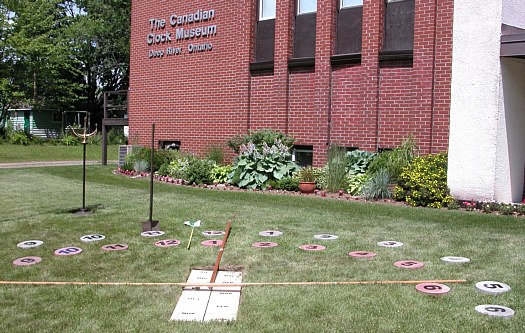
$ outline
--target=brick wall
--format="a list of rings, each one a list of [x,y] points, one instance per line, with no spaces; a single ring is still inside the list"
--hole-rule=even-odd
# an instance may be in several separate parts
[[[294,135],[300,144],[314,146],[314,163],[318,165],[324,163],[327,146],[331,143],[371,150],[396,146],[410,133],[415,136],[423,153],[447,150],[449,121],[453,0],[415,0],[415,30],[413,66],[393,66],[379,62],[383,31],[384,0],[364,0],[363,17],[363,42],[360,64],[331,66],[329,57],[333,54],[337,0],[318,0],[315,68],[288,69],[288,60],[292,57],[295,2],[290,0],[277,1],[274,68],[272,73],[250,73],[249,64],[253,59],[256,0],[238,0],[233,7],[230,1],[220,0],[209,2],[191,0],[183,2],[163,1],[154,6],[143,0],[133,0],[132,7],[131,65],[129,116],[131,143],[146,144],[150,139],[151,122],[156,122],[158,140],[181,140],[183,150],[204,154],[211,143],[223,143],[235,134],[244,133],[249,129],[272,128]],[[216,35],[198,40],[177,42],[173,40],[169,46],[187,48],[187,44],[212,43],[213,49],[206,52],[168,56],[158,59],[148,59],[148,50],[165,49],[166,45],[155,47],[146,45],[146,35],[150,33],[149,18],[163,18],[168,20],[171,14],[187,14],[199,10],[215,9],[215,18],[211,21],[182,26],[188,28],[212,24],[218,26]],[[157,32],[176,31],[167,22],[168,27]]]

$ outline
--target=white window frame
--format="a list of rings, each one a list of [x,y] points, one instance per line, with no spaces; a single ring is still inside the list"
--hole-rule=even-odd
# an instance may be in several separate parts
[[[273,16],[267,16],[263,17],[263,13],[264,13],[263,9],[263,5],[265,1],[266,0],[259,0],[259,21],[274,19],[275,19],[276,13],[276,8],[274,8],[274,12]],[[276,0],[275,0],[274,3],[276,7]]]
[[[363,5],[363,0],[353,0],[353,2],[358,1],[361,3],[359,4],[354,4],[346,5],[345,7],[344,2],[346,0],[340,0],[340,9],[349,8],[358,7],[362,7]]]
[[[317,11],[317,0],[315,0],[316,6],[315,10],[311,11],[302,11],[301,8],[301,2],[304,1],[309,1],[307,0],[298,0],[297,3],[297,15],[305,14],[316,13]]]

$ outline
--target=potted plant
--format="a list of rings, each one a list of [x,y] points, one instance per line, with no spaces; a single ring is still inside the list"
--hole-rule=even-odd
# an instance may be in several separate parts
[[[306,166],[308,167],[303,167],[299,172],[299,189],[301,193],[313,193],[315,189],[315,184],[316,176],[314,170],[311,166]]]

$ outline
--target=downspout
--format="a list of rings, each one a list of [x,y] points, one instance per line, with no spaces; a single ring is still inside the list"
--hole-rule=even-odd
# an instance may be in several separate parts
[[[429,152],[431,155],[433,151],[434,129],[434,118],[435,114],[434,110],[435,90],[435,69],[436,65],[435,64],[436,60],[437,28],[437,14],[438,0],[434,0],[434,23],[433,42],[433,46],[432,69],[432,74],[431,97],[431,102],[430,106],[431,110],[430,135]]]

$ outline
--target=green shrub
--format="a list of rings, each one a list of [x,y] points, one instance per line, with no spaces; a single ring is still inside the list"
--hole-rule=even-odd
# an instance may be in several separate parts
[[[525,204],[515,205],[515,210],[520,216],[524,216],[525,214]]]
[[[395,199],[402,200],[413,206],[419,206],[441,208],[447,205],[454,200],[449,194],[447,186],[447,153],[441,153],[439,154],[433,154],[415,158],[411,164],[403,170],[400,176],[400,182],[395,191]]]
[[[147,172],[149,169],[149,164],[147,161],[143,160],[137,160],[139,161],[135,161],[133,165],[133,170],[136,172]]]
[[[323,184],[326,191],[335,193],[341,189],[345,189],[347,186],[346,182],[347,178],[346,167],[347,162],[346,157],[346,153],[344,148],[335,145],[331,145],[329,149],[327,158],[328,162],[325,170]]]
[[[206,155],[206,159],[209,160],[213,161],[218,165],[222,165],[224,161],[224,151],[222,147],[218,145],[211,145],[208,150],[208,151]]]
[[[9,138],[9,142],[12,144],[23,145],[29,145],[30,141],[30,137],[23,131],[19,130],[18,131],[14,131],[10,136]]]
[[[173,158],[173,152],[166,150],[155,150],[153,156],[153,171],[157,171],[160,167],[162,165],[167,162],[169,163]],[[143,148],[133,149],[131,154],[127,156],[127,161],[131,162],[132,164],[137,161],[147,161],[149,164],[151,161],[151,148],[141,147]]]
[[[212,174],[211,173],[214,166],[216,165],[214,161],[206,160],[202,160],[195,157],[189,159],[188,163],[184,169],[182,178],[186,181],[192,184],[194,183],[199,185],[204,184],[212,184],[213,182]]]
[[[499,206],[498,212],[503,215],[511,215],[514,213],[515,209],[514,205],[512,204],[501,203]]]
[[[170,163],[168,162],[166,162],[162,164],[157,171],[157,173],[161,176],[169,176],[170,170]]]
[[[268,146],[273,145],[276,141],[280,141],[283,145],[290,149],[293,145],[295,141],[293,137],[288,135],[281,132],[275,131],[271,129],[260,129],[262,130],[252,131],[250,130],[248,134],[234,136],[234,137],[227,141],[227,146],[233,149],[236,154],[241,154],[240,150],[241,146],[245,146],[251,143],[255,145],[258,150],[262,150],[264,142]]]
[[[211,176],[213,183],[218,184],[222,184],[227,182],[228,180],[228,176],[232,171],[232,166],[230,165],[220,166],[222,165],[214,165],[211,171]]]
[[[307,166],[302,168],[297,172],[297,175],[299,179],[299,181],[304,182],[315,182],[317,178],[317,174],[316,169],[310,166]]]
[[[459,203],[458,204],[457,200],[454,200],[450,202],[447,205],[447,209],[452,210],[457,210],[461,207]]]
[[[257,148],[254,143],[249,143],[241,146],[237,162],[229,176],[229,182],[237,185],[242,188],[254,189],[258,188],[262,189],[266,188],[267,181],[274,179],[278,180],[291,175],[298,169],[297,164],[289,160],[290,155],[289,148],[277,140],[270,148],[264,141],[261,149]]]
[[[117,145],[125,145],[129,142],[128,141],[127,137],[125,136],[123,128],[113,127],[112,129],[111,127],[107,133],[107,136],[108,144]]]
[[[352,175],[347,178],[347,185],[346,192],[350,194],[350,195],[357,196],[361,194],[363,185],[367,181],[368,177],[369,176],[365,173],[361,173],[361,174]]]
[[[369,176],[362,186],[361,194],[365,199],[369,200],[386,199],[390,199],[392,196],[389,186],[391,180],[389,172],[387,169],[381,169]]]
[[[76,136],[68,134],[69,135],[65,135],[61,140],[61,142],[63,145],[70,146],[75,146],[79,144],[80,142],[79,138],[76,137]]]
[[[382,169],[388,170],[392,182],[398,182],[403,169],[409,165],[416,156],[416,144],[411,135],[408,138],[404,140],[400,146],[395,148],[392,150],[385,151],[377,155],[375,159],[369,164],[368,172],[372,175]]]
[[[377,154],[376,153],[360,150],[354,150],[347,153],[347,172],[349,176],[353,175],[364,174],[367,170],[370,164],[375,158]]]
[[[299,189],[299,179],[296,177],[291,176],[293,177],[286,177],[279,180],[270,180],[268,184],[274,189],[279,190],[294,191],[298,191]]]

